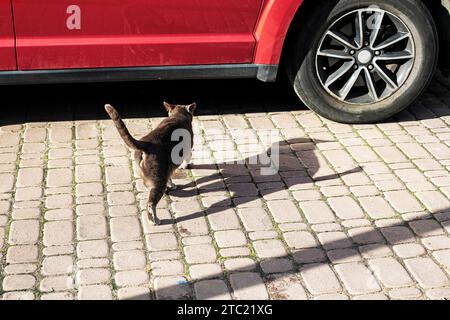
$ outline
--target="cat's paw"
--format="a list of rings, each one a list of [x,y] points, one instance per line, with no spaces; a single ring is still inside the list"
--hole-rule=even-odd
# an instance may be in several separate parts
[[[167,185],[166,190],[166,194],[170,192],[175,191],[178,189],[178,186],[174,184],[170,184],[172,185]]]

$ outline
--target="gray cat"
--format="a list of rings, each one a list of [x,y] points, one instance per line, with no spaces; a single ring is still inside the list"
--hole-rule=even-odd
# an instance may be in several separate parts
[[[176,189],[171,180],[173,174],[177,168],[187,169],[191,158],[191,151],[193,143],[193,131],[192,126],[193,114],[196,109],[196,103],[188,105],[174,105],[164,102],[164,106],[168,112],[169,116],[160,123],[157,128],[139,140],[132,137],[121,118],[116,109],[109,104],[105,105],[105,109],[113,121],[120,135],[128,147],[134,151],[134,158],[137,164],[140,169],[140,173],[145,185],[149,191],[149,196],[147,208],[149,220],[158,225],[160,221],[157,216],[156,209],[158,203],[167,189]],[[175,131],[184,133],[182,141],[173,141],[173,135]],[[174,156],[174,148],[181,145],[185,146]]]

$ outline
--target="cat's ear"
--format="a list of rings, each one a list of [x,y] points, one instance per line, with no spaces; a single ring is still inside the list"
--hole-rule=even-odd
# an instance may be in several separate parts
[[[175,106],[164,101],[163,103],[165,108],[167,111],[167,112],[171,112],[174,108]]]
[[[186,108],[191,114],[193,114],[197,107],[197,104],[195,103],[193,103],[189,105]]]

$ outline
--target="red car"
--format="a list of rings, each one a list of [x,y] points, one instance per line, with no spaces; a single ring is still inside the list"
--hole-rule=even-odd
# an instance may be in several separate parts
[[[285,73],[302,101],[310,108],[323,116],[336,121],[354,123],[379,121],[393,115],[411,104],[430,82],[439,59],[448,64],[450,38],[449,33],[450,0],[444,0],[240,0],[0,0],[0,84],[133,80],[215,78],[257,78],[263,81],[275,81],[278,75]]]

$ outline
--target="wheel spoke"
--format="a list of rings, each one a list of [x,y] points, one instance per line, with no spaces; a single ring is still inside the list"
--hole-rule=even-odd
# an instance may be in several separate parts
[[[370,46],[373,47],[373,46],[376,41],[378,37],[382,22],[384,18],[384,12],[378,12],[378,11],[373,14],[375,20],[373,23],[372,27],[372,31],[370,35]]]
[[[370,72],[367,68],[364,68],[365,78],[366,84],[368,88],[370,94],[375,101],[378,101],[378,95],[376,91],[375,85],[373,81],[372,76]]]
[[[376,50],[381,50],[389,47],[409,37],[409,33],[399,32],[398,33],[392,36],[384,41],[375,48],[373,49]]]
[[[385,53],[375,59],[378,60],[385,61],[388,60],[406,60],[411,59],[415,56],[412,53],[406,50],[402,51]]]
[[[333,31],[329,30],[327,33],[327,35],[331,37],[343,45],[347,48],[351,48],[357,50],[357,47],[352,44],[343,36]]]
[[[318,55],[331,58],[342,59],[349,60],[353,60],[352,56],[347,53],[347,52],[339,50],[327,49],[328,50],[323,50],[318,52]]]
[[[375,65],[375,69],[377,73],[382,79],[382,80],[386,82],[389,87],[391,87],[391,89],[396,90],[398,89],[398,85],[396,83],[389,75],[376,64],[373,65]]]
[[[339,90],[338,94],[340,98],[345,100],[353,87],[359,76],[361,71],[361,69],[356,69],[351,76],[342,88],[343,89]]]
[[[337,80],[341,77],[352,68],[353,64],[353,62],[345,62],[342,66],[327,78],[325,85],[327,88]]]
[[[362,11],[358,11],[356,16],[355,29],[356,33],[355,40],[358,46],[358,48],[362,48],[364,44],[364,39],[363,22]]]

